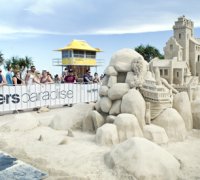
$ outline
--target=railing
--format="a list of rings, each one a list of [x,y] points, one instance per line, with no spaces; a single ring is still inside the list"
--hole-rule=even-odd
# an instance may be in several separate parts
[[[62,59],[60,58],[55,58],[53,59],[52,60],[52,65],[55,66],[62,66],[63,64],[62,63]],[[102,59],[96,59],[96,66],[104,66],[104,60]],[[84,61],[84,58],[83,59]]]
[[[74,58],[78,57],[79,58],[84,58],[84,54],[74,54]]]
[[[96,57],[96,55],[86,55],[86,59],[87,58],[95,59]]]
[[[99,97],[98,93],[100,85],[96,83],[92,84],[78,84],[67,83],[63,84],[41,84],[43,85],[38,84],[26,86],[27,85],[19,86],[4,86],[0,87],[0,113],[8,111],[18,110],[22,110],[39,107],[45,106],[49,106],[51,107],[61,105],[70,104],[74,104],[84,102],[92,102],[97,101],[98,97]]]
[[[97,66],[104,66],[105,64],[104,65],[104,60],[102,59],[97,59],[96,62]]]
[[[52,65],[55,66],[62,66],[62,59],[60,58],[54,58],[52,61]]]

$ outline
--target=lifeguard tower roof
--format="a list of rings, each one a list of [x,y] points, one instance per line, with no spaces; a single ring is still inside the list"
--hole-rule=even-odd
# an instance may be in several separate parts
[[[91,51],[98,52],[102,52],[99,48],[95,48],[89,45],[86,41],[82,40],[72,40],[68,45],[63,48],[58,49],[57,51],[72,50],[80,50]]]
[[[55,50],[61,52],[61,59],[53,59],[53,65],[58,66],[62,66],[62,70],[63,72],[63,67],[67,67],[69,69],[73,69],[73,70],[80,78],[85,74],[86,70],[90,69],[91,67],[95,67],[97,73],[97,67],[102,65],[103,63],[103,61],[97,61],[96,57],[97,53],[102,52],[99,48],[95,48],[88,44],[86,41],[82,40],[72,40],[68,45],[63,48],[62,48]]]

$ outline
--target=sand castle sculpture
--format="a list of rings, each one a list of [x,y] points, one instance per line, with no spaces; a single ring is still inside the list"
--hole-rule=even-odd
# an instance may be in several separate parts
[[[165,59],[161,60],[157,58],[148,63],[144,60],[142,56],[132,49],[122,49],[116,52],[112,57],[108,66],[105,70],[105,77],[103,80],[102,85],[99,91],[100,98],[95,106],[95,110],[91,112],[83,123],[83,130],[88,131],[96,131],[96,143],[104,145],[109,145],[121,142],[133,136],[144,137],[158,144],[164,144],[169,141],[182,141],[186,136],[186,132],[192,129],[193,127],[200,128],[199,123],[200,118],[199,114],[192,116],[191,103],[195,102],[199,98],[200,60],[200,40],[193,37],[193,22],[182,16],[175,23],[173,27],[174,31],[174,36],[169,39],[164,48]]]

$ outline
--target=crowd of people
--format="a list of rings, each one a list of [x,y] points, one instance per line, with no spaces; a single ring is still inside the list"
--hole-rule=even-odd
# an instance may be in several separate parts
[[[0,69],[0,86],[7,85],[11,86],[16,85],[20,85],[27,84],[25,85],[38,84],[58,83],[73,83],[82,82],[87,84],[90,83],[100,83],[103,77],[103,75],[102,74],[99,78],[98,73],[95,72],[93,77],[91,74],[91,73],[90,69],[87,69],[85,73],[82,77],[83,78],[78,78],[77,74],[71,69],[65,68],[65,69],[60,77],[57,73],[54,77],[53,77],[50,72],[46,71],[48,70],[43,70],[41,74],[39,71],[37,71],[35,66],[31,66],[31,68],[25,72],[24,71],[20,72],[19,70],[14,70],[10,67],[7,68],[7,71],[5,77],[2,73],[2,69]],[[82,79],[82,81],[79,80]]]

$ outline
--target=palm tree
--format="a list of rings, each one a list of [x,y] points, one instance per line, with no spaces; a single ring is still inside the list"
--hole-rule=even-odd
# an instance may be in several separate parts
[[[0,50],[0,66],[4,64],[4,58],[2,53],[1,52]]]
[[[8,67],[12,67],[13,70],[17,70],[22,71],[26,68],[31,68],[29,67],[33,65],[33,63],[32,58],[27,56],[24,57],[26,58],[12,57],[9,59],[5,61],[5,66],[4,66],[6,70]]]
[[[27,56],[26,55],[24,59],[25,63],[24,65],[26,68],[30,68],[33,64],[32,58]]]

